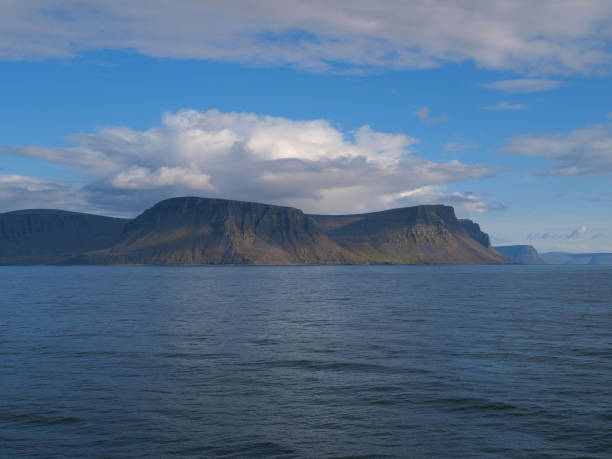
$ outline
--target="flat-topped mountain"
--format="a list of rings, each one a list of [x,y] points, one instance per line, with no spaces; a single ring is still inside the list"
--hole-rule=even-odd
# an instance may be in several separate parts
[[[115,243],[122,232],[125,224],[130,220],[58,210],[35,209],[9,212],[0,214],[0,264],[51,264],[61,262],[68,258],[81,253],[108,247]]]
[[[178,265],[230,264],[283,265],[306,264],[358,264],[381,263],[411,264],[434,263],[456,264],[511,263],[490,246],[489,238],[476,224],[468,220],[457,220],[452,207],[437,205],[418,206],[371,213],[348,215],[308,215],[295,208],[248,202],[190,197],[163,200],[131,221],[83,214],[62,213],[90,217],[76,233],[73,245],[68,237],[61,240],[61,250],[49,249],[54,255],[53,259],[33,263],[96,264],[155,264]],[[52,230],[45,239],[44,232],[39,234],[29,253],[33,254],[47,245],[52,245],[59,236]],[[22,240],[13,234],[11,241],[23,250],[31,243],[27,237]],[[2,251],[2,264],[14,264],[11,253]],[[0,229],[7,218],[12,213],[0,214]],[[0,231],[0,248],[4,247],[4,235]],[[20,211],[25,215],[35,211]]]
[[[160,202],[127,224],[118,243],[105,250],[83,255],[76,262],[102,264],[169,264],[190,265],[213,264],[319,264],[352,262],[350,255],[333,243],[323,234],[316,229],[314,221],[298,209],[256,203],[216,199],[187,197],[169,199]]]
[[[440,205],[424,205],[363,214],[335,216],[325,215],[311,215],[318,227],[331,240],[351,253],[357,262],[368,263],[385,263],[416,264],[433,263],[438,264],[509,263],[506,259],[490,247],[488,236],[480,231],[479,226],[468,220],[458,220],[452,207]]]
[[[558,252],[538,253],[536,249],[530,245],[512,245],[510,246],[496,246],[495,249],[507,258],[518,264],[534,265],[538,264],[542,265],[546,264],[551,265],[612,265],[612,253],[574,253]]]
[[[496,246],[495,249],[496,250],[503,255],[518,264],[532,265],[537,264],[548,264],[540,255],[534,247],[530,245],[511,245],[509,246]]]
[[[612,265],[612,253],[577,253],[555,252],[549,252],[541,255],[544,260],[547,264],[560,265]]]

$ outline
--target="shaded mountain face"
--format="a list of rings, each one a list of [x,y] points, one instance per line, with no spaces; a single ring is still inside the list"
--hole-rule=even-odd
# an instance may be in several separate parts
[[[0,214],[0,264],[53,264],[81,253],[108,247],[115,243],[122,232],[127,220],[123,219],[57,210],[23,210]]]
[[[532,265],[537,264],[548,264],[540,255],[534,247],[530,245],[511,245],[509,246],[496,246],[495,249],[503,255],[518,264]]]
[[[612,253],[580,253],[550,252],[541,254],[541,256],[547,264],[560,265],[612,265]]]
[[[352,261],[350,255],[334,244],[324,235],[317,231],[312,220],[298,209],[247,202],[189,197],[168,199],[157,204],[126,225],[120,241],[109,249],[84,255],[73,261],[81,263],[198,265],[205,264],[259,264],[266,265],[348,263]]]
[[[459,222],[461,225],[473,239],[479,242],[480,244],[489,249],[492,247],[488,234],[482,232],[480,226],[476,223],[471,220],[467,219],[460,219]]]
[[[109,219],[95,224],[87,218],[99,219],[107,217],[87,216],[77,231],[78,223],[74,222],[74,244],[69,243],[69,238],[62,239],[64,246],[54,249],[54,258],[48,263],[87,264],[164,264],[168,265],[247,264],[270,265],[396,263],[400,264],[447,263],[454,264],[511,263],[490,246],[488,237],[474,222],[456,219],[452,206],[419,206],[366,214],[334,216],[322,215],[307,215],[295,208],[229,200],[186,197],[163,200],[133,220]],[[35,245],[28,239],[19,242],[23,248],[30,247],[30,253],[41,253],[45,246],[55,246],[54,230],[40,234]]]

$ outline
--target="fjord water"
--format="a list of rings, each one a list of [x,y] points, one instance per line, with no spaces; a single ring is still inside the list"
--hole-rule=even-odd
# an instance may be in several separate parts
[[[131,457],[135,456],[308,457],[351,456],[400,457],[607,457],[612,449],[612,267],[439,266],[308,266],[300,267],[0,267],[0,457]]]

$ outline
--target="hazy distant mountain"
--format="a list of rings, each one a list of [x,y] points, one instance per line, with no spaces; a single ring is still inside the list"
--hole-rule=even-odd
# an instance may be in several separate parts
[[[509,246],[496,246],[495,249],[501,254],[518,264],[524,264],[531,265],[538,264],[561,265],[612,265],[612,253],[588,253],[580,254],[560,252],[552,252],[539,254],[533,246],[529,245],[513,245]]]
[[[122,232],[125,224],[128,220],[95,215],[55,210],[23,210],[0,214],[0,264],[50,264],[57,263],[77,254],[108,247],[115,243]]]
[[[547,264],[564,265],[612,265],[612,253],[588,253],[580,254],[560,252],[550,252],[541,254],[541,256]]]
[[[24,263],[23,253],[40,256],[46,251],[53,255],[47,263],[96,264],[158,264],[181,265],[222,264],[256,264],[260,265],[396,263],[400,264],[445,263],[456,264],[511,263],[491,247],[488,236],[473,222],[456,218],[452,207],[437,205],[418,206],[365,214],[333,216],[325,215],[308,215],[294,208],[247,202],[189,197],[168,199],[157,204],[133,220],[126,220],[57,211],[39,217],[38,228],[55,228],[63,226],[58,216],[75,215],[81,219],[71,220],[70,232],[55,229],[38,231],[36,238],[26,237],[20,239],[18,232],[11,233],[10,238],[0,231],[2,264]],[[5,251],[6,246],[19,246],[21,253]],[[0,229],[7,218],[10,214],[0,214]],[[24,216],[41,211],[21,211]]]
[[[540,255],[534,247],[530,245],[511,245],[509,246],[496,246],[495,249],[496,250],[503,255],[518,264],[532,265],[535,264],[548,264]]]

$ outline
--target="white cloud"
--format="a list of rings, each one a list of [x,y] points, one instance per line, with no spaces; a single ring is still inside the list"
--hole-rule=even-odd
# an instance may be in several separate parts
[[[163,166],[154,171],[145,167],[135,166],[127,170],[119,173],[112,178],[111,183],[113,187],[118,189],[135,190],[152,189],[165,186],[180,185],[193,190],[207,191],[216,190],[214,186],[210,184],[210,176],[182,167],[167,167]]]
[[[444,151],[452,153],[456,153],[466,151],[477,146],[474,144],[468,143],[464,143],[452,141],[448,141],[443,144]]]
[[[541,157],[549,159],[552,163],[552,168],[545,173],[552,175],[569,176],[596,175],[607,175],[612,174],[612,125],[594,125],[588,127],[560,134],[544,135],[534,135],[530,134],[514,137],[509,144],[501,149],[502,153],[521,156]]]
[[[608,113],[606,118],[612,120],[612,112],[611,112],[609,113]]]
[[[587,232],[587,228],[584,226],[582,226],[574,230],[567,235],[567,238],[571,239],[576,238],[583,234]]]
[[[144,131],[133,130],[126,127],[107,127],[97,132],[69,136],[76,145],[62,148],[30,147],[10,147],[0,150],[0,155],[26,156],[65,165],[80,175],[85,186],[80,191],[82,198],[95,208],[116,211],[138,211],[160,199],[172,196],[192,194],[292,205],[311,212],[349,212],[387,208],[389,204],[388,196],[424,187],[463,182],[492,175],[497,169],[483,164],[468,165],[458,161],[434,162],[415,156],[413,150],[417,140],[405,134],[376,132],[366,125],[351,133],[344,133],[326,120],[310,120],[298,121],[249,113],[223,113],[213,109],[206,112],[183,110],[165,114],[160,125]]]
[[[15,210],[35,208],[66,208],[78,210],[84,206],[85,202],[79,194],[78,190],[71,184],[66,182],[50,180],[46,180],[14,174],[0,174],[0,212]]]
[[[404,134],[391,134],[376,132],[372,131],[371,127],[366,125],[361,127],[353,133],[356,143],[359,147],[358,153],[362,154],[372,160],[379,160],[384,157],[393,160],[398,159],[411,149],[412,146],[417,143],[417,140]]]
[[[353,70],[371,67],[402,68],[424,68],[436,66],[443,62],[473,61],[482,68],[507,69],[526,73],[597,72],[609,69],[612,9],[608,0],[543,0],[536,2],[530,0],[500,1],[457,0],[452,2],[441,0],[392,0],[375,4],[368,0],[353,0],[349,2],[330,2],[326,0],[259,0],[224,2],[210,2],[190,0],[135,0],[127,2],[118,0],[3,0],[0,22],[0,56],[5,59],[24,59],[72,56],[82,51],[96,49],[125,49],[156,57],[210,59],[277,64],[286,63],[316,71],[323,71],[349,65]]]
[[[551,232],[541,233],[531,233],[527,235],[527,240],[533,240],[558,239],[575,239],[579,238],[585,234],[588,230],[585,226],[581,226],[567,233],[561,234]]]
[[[562,81],[546,79],[526,78],[519,78],[515,79],[505,80],[482,84],[484,87],[509,93],[528,93],[546,91],[557,89],[564,84]]]
[[[431,117],[431,109],[427,107],[422,107],[417,110],[414,113],[420,120],[428,124],[436,124],[443,121],[446,121],[447,119],[446,115],[442,115],[437,117]]]
[[[505,209],[504,205],[498,202],[490,202],[485,197],[479,196],[469,191],[463,192],[450,192],[443,186],[425,186],[394,194],[388,195],[384,197],[391,207],[410,206],[424,204],[443,204],[452,206],[456,209],[456,214],[460,217],[465,217],[475,214],[480,214],[492,211]]]
[[[498,111],[505,110],[516,111],[525,109],[526,107],[525,105],[516,103],[517,104],[513,104],[502,101],[497,104],[489,106],[486,106],[482,107],[482,110],[493,111]]]

